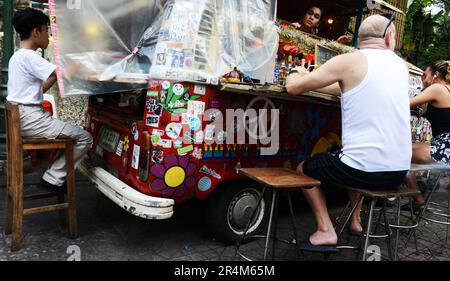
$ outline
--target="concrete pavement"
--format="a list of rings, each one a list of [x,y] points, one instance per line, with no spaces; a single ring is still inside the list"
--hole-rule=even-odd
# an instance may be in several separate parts
[[[175,206],[173,219],[161,221],[147,220],[136,217],[121,209],[97,190],[89,180],[77,172],[76,183],[78,222],[80,237],[74,240],[69,239],[66,225],[61,225],[58,220],[58,213],[47,213],[26,217],[24,224],[23,248],[16,252],[9,251],[11,236],[0,235],[0,261],[31,260],[41,260],[62,261],[73,259],[78,253],[81,260],[132,261],[138,260],[151,261],[232,261],[235,257],[235,247],[222,244],[210,236],[203,219],[203,202],[193,201],[186,204]],[[419,252],[416,254],[413,240],[405,247],[401,243],[400,252],[401,260],[450,260],[450,243],[445,243],[446,227],[422,222],[417,231]],[[294,197],[294,207],[296,211],[296,226],[301,239],[308,237],[315,227],[312,215],[301,194],[297,193]],[[282,240],[291,241],[293,237],[286,201],[281,200],[279,224],[279,236]],[[277,257],[284,260],[300,260],[293,244],[277,243]],[[259,239],[242,246],[242,251],[248,256],[261,257],[264,244],[263,240]],[[332,193],[330,199],[330,212],[334,218],[338,215],[345,203],[345,195]],[[27,174],[25,179],[26,191],[34,193],[43,169],[39,169]],[[5,177],[0,177],[0,233],[3,233],[5,197]],[[339,254],[333,255],[330,260],[352,260],[355,254],[354,250],[341,250]],[[324,260],[323,255],[306,253],[304,259],[309,260]],[[381,247],[382,255],[386,253],[385,243],[383,239],[376,239],[371,242]],[[406,235],[402,233],[400,242],[404,243]],[[347,236],[340,243],[347,244]],[[348,243],[356,244],[353,237]],[[447,201],[446,194],[441,200]]]

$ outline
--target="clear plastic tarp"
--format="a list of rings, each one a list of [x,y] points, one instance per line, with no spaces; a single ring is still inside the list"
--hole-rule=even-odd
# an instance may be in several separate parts
[[[119,91],[141,87],[151,78],[198,82],[212,84],[218,83],[218,78],[237,67],[240,71],[256,76],[260,73],[271,72],[270,63],[274,58],[278,45],[278,35],[275,24],[276,12],[276,0],[90,0],[49,0],[52,27],[55,59],[58,66],[59,86],[62,95],[91,95]],[[256,77],[264,82],[264,77]]]

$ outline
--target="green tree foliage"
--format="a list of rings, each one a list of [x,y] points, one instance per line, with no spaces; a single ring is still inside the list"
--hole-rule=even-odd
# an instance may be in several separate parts
[[[404,43],[402,51],[407,60],[424,69],[428,65],[432,62],[441,59],[450,60],[450,0],[413,0],[408,10],[405,29]]]

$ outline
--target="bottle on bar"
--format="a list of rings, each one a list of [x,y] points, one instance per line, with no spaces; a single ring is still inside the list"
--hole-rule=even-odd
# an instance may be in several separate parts
[[[282,61],[281,64],[280,69],[279,80],[279,84],[283,86],[285,85],[285,83],[287,72],[286,65],[284,61]]]
[[[280,64],[278,60],[278,56],[276,56],[275,62],[274,73],[274,77],[273,84],[277,85],[278,83],[279,85],[280,69]]]
[[[293,68],[292,63],[292,55],[289,55],[287,65],[287,73],[289,73],[292,69]]]

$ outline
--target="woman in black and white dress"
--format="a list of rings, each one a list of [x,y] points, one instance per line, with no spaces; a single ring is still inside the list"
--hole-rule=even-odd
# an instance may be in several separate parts
[[[437,61],[429,66],[424,73],[422,79],[425,90],[419,95],[410,100],[411,109],[428,103],[425,117],[431,122],[433,138],[430,143],[413,143],[413,153],[412,162],[420,164],[433,163],[438,163],[450,165],[450,61]],[[419,209],[424,203],[424,198],[420,195],[415,197],[414,208]],[[408,176],[408,184],[412,187],[418,187],[414,173]]]

